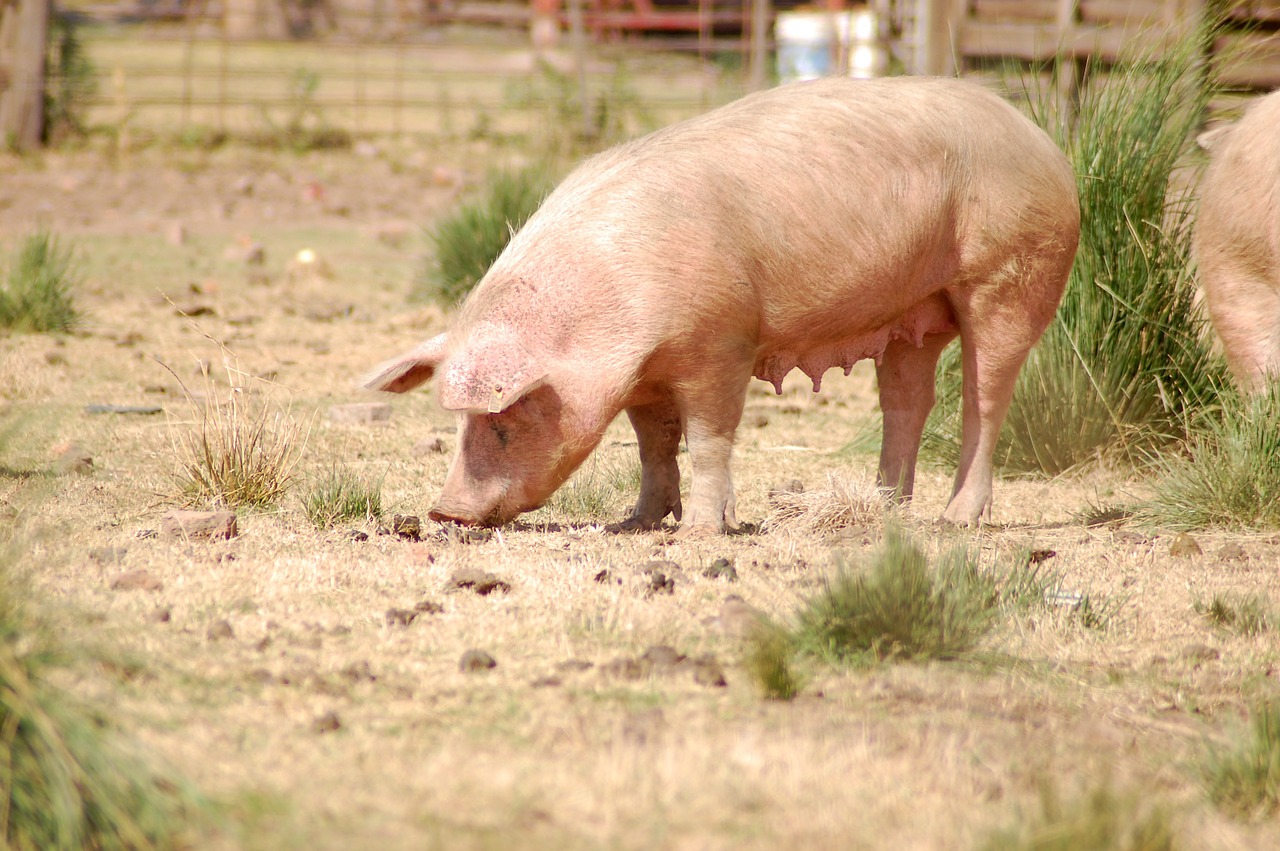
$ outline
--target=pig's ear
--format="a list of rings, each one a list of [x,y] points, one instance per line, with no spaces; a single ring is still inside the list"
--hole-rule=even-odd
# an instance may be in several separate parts
[[[398,393],[403,393],[416,387],[429,380],[443,360],[446,350],[447,334],[439,334],[399,357],[380,365],[360,382],[365,388]]]
[[[508,338],[499,337],[474,342],[452,357],[441,378],[440,403],[446,410],[482,413],[500,413],[545,382],[548,373],[534,356],[517,342]]]
[[[1217,145],[1219,145],[1235,126],[1235,123],[1224,123],[1216,126],[1197,135],[1196,139],[1197,145],[1205,151],[1212,152]]]

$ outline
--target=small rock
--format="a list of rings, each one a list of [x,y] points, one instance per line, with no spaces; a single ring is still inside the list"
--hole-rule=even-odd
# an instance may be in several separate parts
[[[747,603],[739,595],[729,595],[722,605],[718,620],[721,631],[728,637],[741,639],[750,636],[753,631],[766,621],[765,615],[759,610]]]
[[[556,669],[563,672],[579,672],[591,669],[595,664],[587,660],[577,659],[569,659],[557,664]]]
[[[1220,651],[1207,645],[1201,644],[1195,644],[1184,647],[1181,653],[1182,659],[1196,663],[1219,660],[1221,656]]]
[[[709,687],[725,687],[727,683],[722,666],[714,656],[706,655],[693,660],[692,664],[694,681],[698,684]]]
[[[205,511],[175,510],[164,515],[161,520],[162,530],[166,536],[194,539],[200,538],[219,539],[229,539],[238,535],[237,516],[231,511]]]
[[[161,607],[156,609],[150,614],[148,619],[152,622],[157,623],[169,623],[171,620],[171,610],[167,607]]]
[[[367,660],[362,660],[352,663],[343,668],[339,675],[353,683],[364,682],[373,682],[378,679],[372,672],[371,667]]]
[[[448,452],[448,447],[442,438],[437,437],[422,440],[415,444],[411,451],[416,455],[443,454]]]
[[[121,547],[104,546],[90,548],[88,555],[91,560],[100,564],[117,564],[123,562],[128,551],[128,547]]]
[[[1183,558],[1200,555],[1204,552],[1201,547],[1194,537],[1189,534],[1184,532],[1177,535],[1171,543],[1169,552],[1171,556]]]
[[[91,475],[94,471],[94,461],[90,453],[78,444],[70,443],[55,448],[54,471],[59,475]]]
[[[653,670],[653,664],[649,660],[637,659],[629,657],[618,657],[600,666],[601,673],[607,677],[634,681],[650,676]]]
[[[703,576],[710,579],[724,579],[731,582],[738,580],[738,574],[734,565],[729,559],[722,557],[712,562],[710,565],[703,570]]]
[[[369,538],[368,533],[357,529],[351,529],[347,531],[347,537],[354,542],[366,542]]]
[[[446,584],[446,590],[471,590],[482,596],[486,596],[495,591],[506,593],[511,590],[510,584],[491,573],[468,567],[457,570],[450,578]]]
[[[93,415],[108,414],[131,415],[155,415],[163,412],[163,407],[152,405],[126,405],[104,404],[90,404],[85,406],[84,413]]]
[[[462,672],[468,673],[496,668],[497,663],[493,656],[486,651],[475,649],[469,649],[463,653],[458,666]]]
[[[396,514],[392,516],[391,531],[401,539],[416,541],[420,539],[421,531],[421,523],[420,518],[414,515],[402,515]]]
[[[234,632],[229,622],[225,620],[219,620],[212,624],[207,631],[207,639],[210,641],[217,641],[231,639],[234,637]]]
[[[342,726],[340,719],[336,712],[331,711],[323,714],[314,720],[312,724],[312,731],[318,734],[323,734],[338,731]]]
[[[1057,555],[1056,551],[1049,549],[1030,550],[1027,557],[1027,564],[1030,565],[1040,564]]]
[[[439,534],[445,540],[451,543],[468,544],[482,544],[491,540],[494,532],[490,529],[478,528],[469,528],[450,523],[442,526]]]
[[[368,424],[389,422],[392,414],[392,406],[385,402],[366,402],[331,406],[328,412],[328,419],[334,423],[347,425],[356,424]]]
[[[385,620],[388,626],[397,626],[406,627],[410,625],[418,615],[418,611],[414,610],[395,608],[391,608],[386,611],[385,616]]]
[[[1236,542],[1227,542],[1218,551],[1217,556],[1220,561],[1244,561],[1248,559],[1248,555],[1243,546]]]
[[[665,645],[656,645],[647,649],[640,659],[649,663],[657,671],[669,671],[686,661],[687,657],[679,653],[672,647]]]
[[[649,581],[645,591],[646,596],[650,596],[662,594],[667,595],[673,595],[675,583],[673,579],[669,577],[663,572],[655,570],[650,575]]]
[[[111,590],[126,591],[136,590],[151,591],[157,591],[163,589],[163,583],[157,578],[144,569],[139,569],[118,573],[111,577],[108,584]]]

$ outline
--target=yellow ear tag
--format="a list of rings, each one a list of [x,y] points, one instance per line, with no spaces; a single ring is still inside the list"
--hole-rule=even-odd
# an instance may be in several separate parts
[[[503,393],[500,386],[494,386],[491,391],[488,407],[488,413],[499,413],[504,409],[503,400]]]

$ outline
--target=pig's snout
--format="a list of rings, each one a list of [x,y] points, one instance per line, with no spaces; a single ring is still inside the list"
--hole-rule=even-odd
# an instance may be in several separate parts
[[[514,514],[505,513],[496,505],[486,507],[469,505],[460,502],[441,499],[429,510],[428,515],[431,519],[440,522],[450,522],[466,526],[498,526],[510,520]]]

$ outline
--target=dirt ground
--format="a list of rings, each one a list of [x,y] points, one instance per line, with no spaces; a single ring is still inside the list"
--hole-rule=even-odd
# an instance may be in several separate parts
[[[473,541],[448,536],[425,518],[453,450],[453,423],[424,391],[393,399],[389,423],[347,426],[327,419],[332,405],[369,400],[354,385],[371,366],[446,326],[441,312],[406,301],[426,245],[421,230],[455,201],[461,184],[507,153],[481,149],[441,151],[382,145],[356,153],[279,156],[241,150],[58,154],[0,161],[0,239],[7,250],[40,225],[75,246],[81,265],[86,326],[74,335],[0,337],[0,403],[22,424],[0,461],[0,511],[23,527],[38,604],[61,613],[68,641],[110,647],[135,663],[125,669],[82,663],[64,681],[227,808],[227,824],[207,847],[268,848],[954,849],[974,847],[993,830],[1030,819],[1046,782],[1069,798],[1103,784],[1172,813],[1180,849],[1280,849],[1275,821],[1236,823],[1208,804],[1196,768],[1207,746],[1229,740],[1258,699],[1274,694],[1278,657],[1273,634],[1249,638],[1213,629],[1192,607],[1216,593],[1280,593],[1276,538],[1197,535],[1201,554],[1173,556],[1170,534],[1121,525],[1085,526],[1090,510],[1131,501],[1144,485],[1130,474],[1102,471],[1059,481],[997,481],[994,522],[975,534],[932,526],[949,493],[951,470],[924,469],[906,523],[931,550],[965,542],[992,565],[1029,548],[1049,550],[1064,587],[1115,608],[1105,629],[1089,629],[1064,606],[1033,613],[999,628],[974,659],[843,670],[812,663],[804,693],[790,703],[762,699],[741,665],[741,647],[719,615],[729,594],[783,618],[844,559],[854,564],[876,545],[878,524],[831,535],[778,530],[680,543],[666,533],[608,534],[635,494],[605,486],[636,466],[634,436],[619,422],[563,497],[511,527]],[[172,507],[176,444],[195,416],[179,385],[225,394],[228,366],[248,392],[285,410],[305,439],[295,487],[274,512],[240,511],[238,537],[212,544],[147,534]],[[833,476],[871,478],[876,455],[844,447],[874,420],[874,374],[865,363],[849,379],[829,378],[820,397],[790,379],[781,398],[759,383],[751,393],[734,460],[740,519],[759,524],[769,515],[768,490],[795,478],[818,490]],[[312,528],[299,501],[309,480],[338,463],[381,480],[389,512],[424,516],[422,541]],[[663,644],[688,657],[714,656],[727,684],[715,686],[689,668],[615,664]],[[91,475],[21,475],[52,468],[58,450],[73,441],[94,458]],[[489,570],[510,585],[486,596],[446,587],[459,568]],[[671,593],[652,593],[644,564],[670,559]],[[488,651],[498,666],[475,674],[458,669],[465,650]],[[90,404],[161,406],[158,415],[86,413]],[[161,587],[115,590],[113,577],[144,569]],[[443,607],[401,626],[386,614],[428,600]],[[327,273],[289,268],[300,249],[315,250]],[[734,563],[736,581],[703,575],[718,557]],[[603,511],[571,496],[606,494]]]

